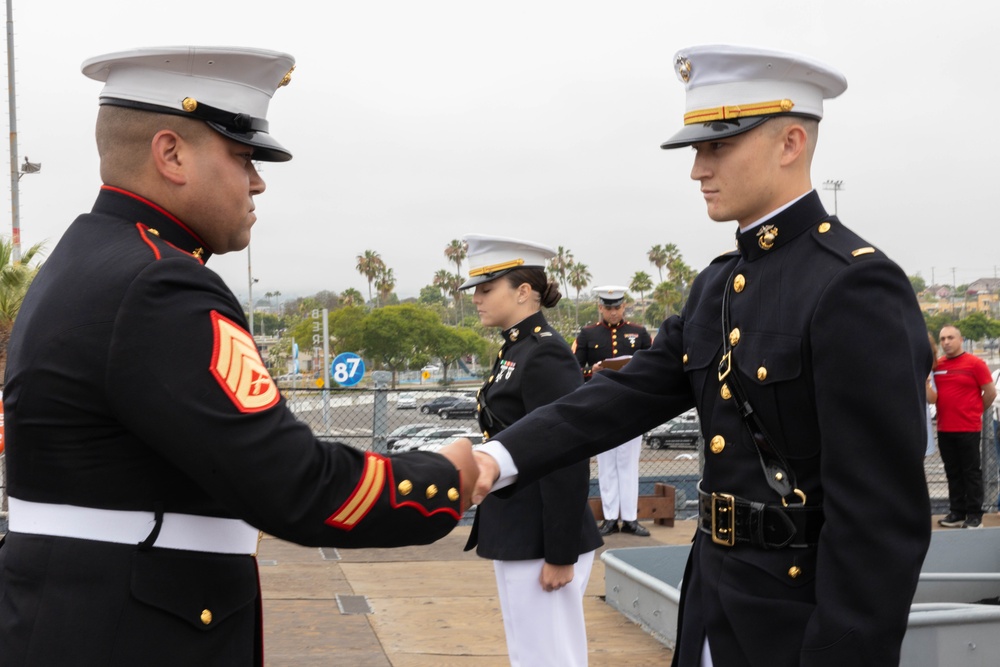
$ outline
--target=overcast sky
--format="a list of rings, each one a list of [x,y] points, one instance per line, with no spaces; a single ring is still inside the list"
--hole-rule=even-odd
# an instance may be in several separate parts
[[[711,2],[641,1],[457,1],[173,0],[162,4],[127,0],[13,0],[19,157],[43,163],[42,172],[20,180],[22,245],[45,241],[51,247],[76,215],[90,209],[100,184],[92,131],[101,84],[80,75],[80,62],[95,55],[142,46],[193,44],[255,46],[291,53],[298,61],[291,85],[276,92],[269,114],[272,135],[295,154],[291,163],[263,165],[267,191],[258,198],[252,250],[255,298],[269,291],[290,295],[368,287],[355,268],[357,255],[374,249],[395,272],[400,297],[416,296],[447,263],[443,251],[449,241],[470,233],[492,233],[565,247],[590,268],[595,284],[626,283],[637,269],[657,276],[645,257],[652,244],[674,243],[696,270],[732,246],[735,223],[713,223],[690,173],[690,150],[661,151],[658,144],[681,127],[684,95],[670,62],[678,48],[704,43],[731,43],[802,52],[844,71],[850,87],[840,98],[827,102],[812,179],[829,211],[834,209],[834,191],[822,189],[826,180],[844,181],[836,202],[841,219],[896,260],[906,271],[940,283],[965,283],[1000,272],[1000,227],[995,218],[1000,177],[997,123],[1000,3],[975,0],[950,7],[921,0]],[[210,264],[242,299],[247,295],[247,253],[212,258]],[[10,194],[7,188],[0,233],[10,234]]]

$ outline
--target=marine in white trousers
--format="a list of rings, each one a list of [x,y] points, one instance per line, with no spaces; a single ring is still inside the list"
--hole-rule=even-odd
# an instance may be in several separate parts
[[[588,663],[587,637],[583,609],[583,598],[589,579],[595,552],[591,551],[580,555],[574,567],[573,581],[556,591],[545,592],[539,580],[544,563],[543,559],[511,561],[493,561],[511,667],[585,667]]]
[[[615,448],[597,455],[600,493],[604,520],[636,521],[637,517],[638,494],[639,486],[638,467],[642,443],[641,435]]]

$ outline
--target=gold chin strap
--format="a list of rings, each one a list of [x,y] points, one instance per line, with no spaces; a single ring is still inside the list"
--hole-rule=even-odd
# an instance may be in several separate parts
[[[685,113],[684,118],[684,125],[699,124],[718,121],[732,120],[747,116],[758,116],[771,115],[790,112],[794,108],[794,103],[788,99],[741,105],[720,106],[712,108],[696,110]]]

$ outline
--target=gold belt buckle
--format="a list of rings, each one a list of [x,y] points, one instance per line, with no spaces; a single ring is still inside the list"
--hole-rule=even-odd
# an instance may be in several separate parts
[[[713,542],[720,545],[732,547],[735,543],[735,497],[730,494],[713,493],[711,497],[711,535]]]

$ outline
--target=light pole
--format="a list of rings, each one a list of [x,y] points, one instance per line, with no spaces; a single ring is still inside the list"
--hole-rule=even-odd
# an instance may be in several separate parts
[[[837,195],[838,191],[845,189],[843,180],[826,180],[823,185],[826,190],[834,190],[835,206],[835,215],[838,215],[838,206]]]
[[[247,248],[248,280],[248,308],[249,330],[251,337],[254,335],[254,324],[253,291],[253,284],[259,281],[252,276],[251,250],[249,242]]]

